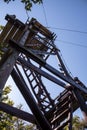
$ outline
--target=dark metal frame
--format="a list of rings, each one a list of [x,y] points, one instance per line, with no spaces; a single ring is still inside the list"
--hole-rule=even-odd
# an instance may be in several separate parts
[[[8,43],[7,50],[2,57],[2,59],[0,63],[0,86],[1,92],[10,74],[24,98],[27,103],[33,114],[34,115],[32,115],[28,113],[3,103],[0,103],[0,110],[4,110],[3,111],[35,124],[40,127],[37,129],[48,130],[59,130],[63,129],[68,123],[68,126],[69,130],[72,130],[72,119],[73,113],[79,106],[83,112],[84,110],[84,112],[87,117],[87,107],[86,103],[87,99],[87,89],[85,85],[77,78],[73,78],[69,73],[64,63],[60,54],[60,50],[56,48],[55,44],[54,43],[55,37],[54,33],[52,33],[42,25],[35,19],[33,19],[28,23],[30,24],[25,24],[15,18],[15,17],[7,15],[5,19],[9,21],[8,22],[0,37],[0,42],[4,44]],[[45,77],[47,79],[64,88],[65,89],[56,99],[52,99],[49,94],[43,82],[41,77]],[[54,68],[54,67],[47,63],[47,59],[52,55],[56,55],[58,59],[59,68],[61,68],[58,70]],[[26,81],[21,72],[18,66],[18,64],[22,68],[27,79],[31,87],[32,91],[32,93],[29,88],[29,87],[26,83]],[[37,64],[37,65],[33,63],[34,62],[38,63]],[[32,76],[32,79],[29,77]],[[29,44],[32,43],[33,41],[33,44]],[[61,71],[62,69],[63,73]],[[34,81],[35,83],[32,82]]]

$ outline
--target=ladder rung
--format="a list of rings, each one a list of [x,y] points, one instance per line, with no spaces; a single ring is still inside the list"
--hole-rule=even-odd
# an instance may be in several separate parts
[[[39,86],[38,85],[37,83],[35,86],[33,86],[34,89]]]
[[[33,74],[31,73],[27,75],[28,78]]]
[[[70,91],[64,91],[64,92],[60,94],[61,95],[56,98],[58,99],[56,100],[61,101],[61,99],[64,99],[71,95]]]
[[[40,99],[41,102],[46,101],[44,100],[48,97],[46,96],[45,95],[43,99]]]
[[[62,105],[60,105],[60,107],[55,110],[54,114],[58,114],[63,111],[64,111],[64,109],[68,108],[68,102],[66,102]]]
[[[52,104],[44,105],[43,103],[43,107],[46,111],[46,109],[50,109],[51,105]]]
[[[32,81],[36,80],[36,76],[34,76],[33,79],[30,80],[30,82],[34,82]]]
[[[52,120],[51,123],[54,123],[59,120],[59,119],[64,120],[67,115],[68,117],[68,114],[70,110],[68,109],[67,109],[64,111],[59,115]]]
[[[56,105],[58,107],[62,106],[65,102],[69,102],[68,98],[69,99],[68,97],[65,98],[60,100]]]
[[[24,68],[24,70],[26,73],[29,69],[28,68]]]
[[[65,120],[67,121],[61,124],[63,125],[60,125],[53,130],[60,130],[66,126],[70,121],[69,120]]]

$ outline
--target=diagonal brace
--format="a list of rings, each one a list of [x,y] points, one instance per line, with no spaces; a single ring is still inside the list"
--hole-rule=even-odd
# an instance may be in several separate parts
[[[72,78],[65,76],[56,69],[50,65],[46,63],[46,61],[42,59],[29,50],[24,47],[20,45],[17,45],[19,44],[15,41],[10,40],[9,42],[11,46],[15,48],[19,51],[23,53],[29,57],[33,60],[41,65],[46,69],[52,73],[60,78],[70,84],[72,84],[70,85],[74,87],[72,88],[77,88],[85,93],[87,93],[87,88],[85,87],[81,87],[79,84],[75,83],[75,82]]]

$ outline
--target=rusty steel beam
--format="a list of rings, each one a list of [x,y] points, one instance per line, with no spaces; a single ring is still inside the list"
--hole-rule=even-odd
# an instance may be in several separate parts
[[[20,110],[15,107],[14,107],[2,102],[0,102],[0,110],[5,112],[13,116],[15,116],[19,118],[34,124],[36,124],[36,122],[35,117],[31,114],[22,110]]]

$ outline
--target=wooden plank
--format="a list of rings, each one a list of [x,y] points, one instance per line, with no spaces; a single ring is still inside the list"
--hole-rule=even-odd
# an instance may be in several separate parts
[[[26,46],[30,48],[30,49],[39,50],[44,51],[42,50],[47,51],[48,49],[49,48],[45,45],[50,43],[46,42],[53,39],[53,35],[52,37],[53,34],[45,27],[39,23],[36,19],[32,18],[29,24],[30,33],[26,42]]]
[[[14,38],[14,40],[19,41],[19,39],[20,39],[22,34],[25,27],[25,24],[20,21],[17,19],[16,19],[13,17],[9,15],[7,15],[6,18],[7,22],[8,21],[0,35],[0,43],[8,43],[9,39]]]
[[[10,51],[11,51],[10,55],[6,55],[5,53],[5,59],[1,59],[3,60],[3,65],[0,66],[0,89],[2,90],[11,72],[15,64],[16,60],[17,59],[20,52],[19,52],[13,48],[10,48],[9,52]],[[22,36],[19,41],[19,42],[17,43],[22,44],[24,45],[27,37],[26,32],[27,34],[26,26],[25,28],[22,32]]]
[[[7,23],[2,32],[0,35],[0,44],[3,43],[4,40],[6,36],[7,36],[13,25],[12,23],[8,22]]]
[[[52,32],[50,31],[36,20],[35,18],[32,18],[30,22],[30,24],[32,24],[36,30],[42,34],[43,35],[49,38],[50,39],[54,38],[53,37]]]
[[[27,46],[29,49],[33,49],[33,50],[47,51],[48,50],[48,47],[46,45],[44,45],[44,43],[42,43],[39,39],[35,39],[35,38],[33,38],[30,40],[30,35],[29,35],[29,39],[26,41],[26,45],[25,46]],[[29,40],[29,41],[28,40]],[[43,42],[44,42],[44,41]]]
[[[23,33],[24,27],[20,26],[17,28],[17,32],[15,32],[15,34],[13,38],[11,39],[14,39],[16,41],[20,41],[18,40],[22,37]]]
[[[62,122],[64,120],[68,117],[68,113],[71,111],[68,109],[66,109],[66,110],[61,113],[61,114],[54,118],[51,122],[52,124],[58,121],[58,122]]]
[[[15,26],[15,23],[7,34],[7,37],[5,37],[4,42],[5,43],[7,44],[9,41],[9,39],[11,39],[16,31],[18,27]]]

